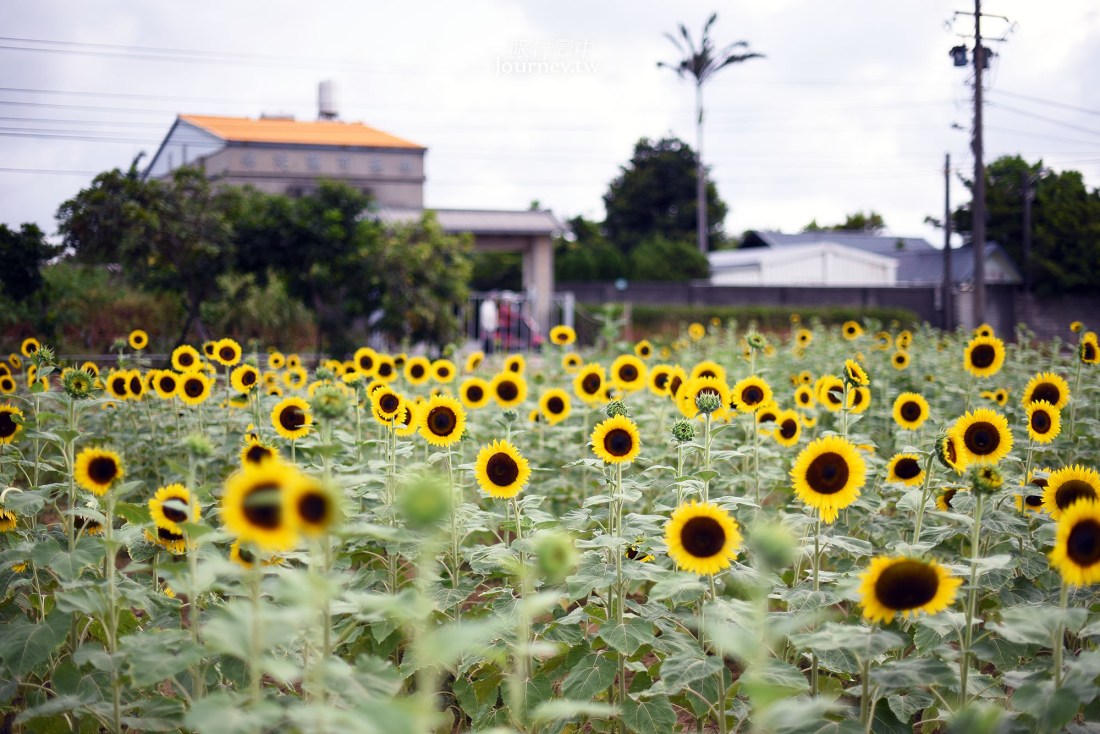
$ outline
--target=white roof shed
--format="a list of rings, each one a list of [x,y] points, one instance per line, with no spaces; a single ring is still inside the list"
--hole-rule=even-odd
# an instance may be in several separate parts
[[[894,258],[865,251],[833,242],[823,241],[774,249],[768,248],[752,248],[709,253],[712,285],[838,286],[888,286],[896,284],[898,262]]]

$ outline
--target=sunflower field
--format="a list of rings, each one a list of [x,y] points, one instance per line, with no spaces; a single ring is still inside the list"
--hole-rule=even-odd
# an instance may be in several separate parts
[[[792,318],[790,332],[766,335],[731,322],[692,323],[670,343],[619,343],[607,354],[578,349],[571,328],[555,327],[542,354],[455,354],[451,360],[370,350],[312,365],[274,348],[251,353],[231,338],[176,349],[167,360],[145,356],[150,336],[136,329],[111,364],[69,363],[33,337],[8,348],[0,370],[0,732],[404,733],[439,732],[1083,732],[1100,730],[1100,440],[1100,348],[1096,334],[1075,321],[1062,340],[1036,344],[1022,328],[1008,342],[985,325],[971,334],[850,321],[838,328]]]

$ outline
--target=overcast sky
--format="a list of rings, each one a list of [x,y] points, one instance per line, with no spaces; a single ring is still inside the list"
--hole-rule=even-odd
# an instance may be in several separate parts
[[[428,147],[426,204],[435,207],[526,208],[533,199],[563,216],[603,217],[602,195],[639,138],[676,135],[695,145],[691,85],[655,63],[679,59],[665,35],[683,22],[696,38],[710,12],[720,12],[711,36],[720,44],[741,40],[768,57],[728,67],[708,85],[704,155],[729,210],[726,232],[770,228],[796,232],[812,219],[828,225],[859,209],[880,211],[893,234],[941,237],[922,220],[943,214],[943,155],[950,151],[957,172],[973,171],[969,148],[971,71],[953,67],[947,51],[974,30],[972,18],[953,14],[974,8],[965,0],[776,0],[732,3],[565,0],[549,3],[467,0],[463,2],[382,3],[357,0],[191,0],[187,2],[39,0],[5,4],[0,51],[0,223],[36,222],[52,234],[58,205],[87,185],[98,171],[127,166],[141,151],[151,157],[177,113],[251,116],[279,112],[316,119],[318,81],[333,79],[342,120],[365,122]],[[982,12],[1009,17],[984,19],[982,33],[1000,39],[987,81],[986,158],[1018,153],[1054,168],[1081,170],[1091,188],[1100,183],[1100,5],[1093,0],[985,0]],[[558,62],[552,69],[521,67],[532,61]],[[953,201],[969,198],[956,182]]]

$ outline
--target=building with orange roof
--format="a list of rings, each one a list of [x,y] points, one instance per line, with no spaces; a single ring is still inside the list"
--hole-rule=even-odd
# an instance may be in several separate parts
[[[151,161],[145,175],[152,178],[165,178],[180,166],[200,167],[211,180],[231,185],[251,185],[265,192],[299,196],[311,193],[316,188],[318,179],[338,180],[369,194],[379,205],[417,209],[423,208],[425,147],[364,124],[332,120],[300,121],[288,116],[263,116],[259,119],[201,115],[179,115]]]

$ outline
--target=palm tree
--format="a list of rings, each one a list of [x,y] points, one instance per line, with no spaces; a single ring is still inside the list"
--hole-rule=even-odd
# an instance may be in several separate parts
[[[697,238],[699,251],[705,254],[708,250],[708,234],[706,200],[706,180],[702,156],[703,144],[703,86],[719,69],[754,58],[764,58],[762,54],[747,51],[748,45],[747,41],[736,41],[717,52],[708,32],[718,16],[714,12],[705,24],[698,48],[694,43],[684,24],[678,25],[682,40],[671,34],[664,34],[684,57],[677,63],[658,62],[658,67],[672,69],[682,78],[693,78],[695,85],[695,100],[697,129],[696,152],[697,174]]]

